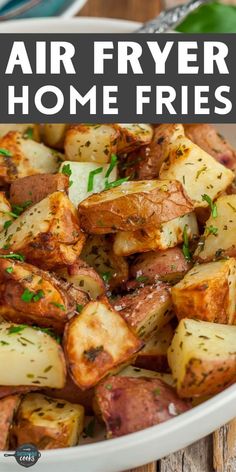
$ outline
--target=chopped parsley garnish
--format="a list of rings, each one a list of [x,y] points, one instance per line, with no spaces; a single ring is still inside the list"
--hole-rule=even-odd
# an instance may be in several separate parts
[[[218,233],[218,228],[213,226],[213,225],[208,226],[210,227],[206,227],[206,232],[207,230],[208,234],[212,234],[216,236]]]
[[[99,174],[103,172],[103,167],[100,167],[94,170],[89,173],[87,189],[88,192],[93,191],[94,185],[94,179],[95,175]]]
[[[61,172],[65,175],[68,175],[66,176],[70,177],[72,173],[70,166],[70,164],[65,164],[63,167]]]
[[[188,226],[189,225],[185,224],[183,232],[183,242],[182,251],[184,256],[187,261],[191,261],[192,258],[191,255],[189,247],[188,232]]]
[[[29,201],[26,201],[22,203],[20,204],[22,205],[12,205],[12,207],[14,214],[11,215],[15,218],[16,218],[21,215],[24,210],[30,205],[33,203],[31,200],[27,200]]]
[[[12,157],[12,153],[8,150],[6,149],[0,148],[0,155],[2,155],[8,157]]]
[[[160,395],[161,391],[160,392],[160,388],[155,388],[153,391],[154,395]]]
[[[25,132],[23,136],[25,139],[33,139],[33,129],[32,127],[28,127]]]
[[[28,327],[29,326],[25,325],[21,324],[23,325],[10,326],[7,330],[8,330],[8,334],[14,334],[21,333],[24,329]]]
[[[210,207],[211,211],[212,217],[215,218],[218,216],[217,207],[216,203],[214,203],[210,196],[206,194],[202,195],[202,200],[207,202]]]
[[[79,313],[81,313],[83,309],[84,306],[81,304],[77,304],[76,307],[76,311]]]
[[[86,359],[91,362],[94,362],[95,360],[104,349],[103,346],[96,346],[98,347],[93,347],[89,349],[84,351],[83,354]]]
[[[10,266],[6,268],[5,271],[10,274],[13,272],[14,268],[11,266]]]
[[[112,385],[110,384],[106,384],[105,387],[107,390],[112,390]]]
[[[21,262],[24,262],[25,259],[23,255],[19,254],[11,253],[13,254],[0,254],[0,258],[10,259],[17,260]]]
[[[36,302],[40,300],[40,299],[44,297],[44,292],[41,290],[37,291],[36,293],[31,291],[27,288],[26,288],[21,296],[21,298],[24,302],[28,303],[32,301]]]
[[[119,186],[125,182],[127,182],[129,180],[130,176],[124,178],[122,178],[112,182],[108,182],[106,179],[105,184],[105,190],[110,190],[108,189],[114,188],[118,186]]]
[[[102,278],[105,283],[108,284],[112,276],[111,272],[107,271],[109,272],[105,272],[102,274]]]
[[[105,178],[108,178],[113,170],[117,164],[117,160],[118,160],[117,156],[114,154],[111,155],[111,160],[110,165],[105,175]]]
[[[9,220],[5,221],[5,222],[3,226],[3,229],[6,230],[11,226],[12,222],[12,220]]]
[[[64,305],[56,302],[53,302],[49,303],[60,309],[63,311],[66,311],[66,309]]]
[[[141,276],[143,275],[136,277],[136,281],[143,283],[147,282],[149,279],[147,276]]]

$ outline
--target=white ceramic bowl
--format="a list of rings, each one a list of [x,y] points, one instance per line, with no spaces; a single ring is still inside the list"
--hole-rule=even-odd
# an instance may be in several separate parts
[[[185,413],[160,425],[152,427],[136,433],[119,438],[92,444],[82,445],[68,449],[55,450],[42,452],[42,456],[34,468],[35,472],[86,472],[120,472],[149,462],[160,458],[170,453],[182,448],[212,432],[225,423],[236,416],[236,384],[213,398]],[[137,23],[118,20],[87,18],[68,19],[61,19],[25,20],[5,23],[0,26],[0,32],[15,33],[44,33],[48,32],[55,33],[72,33],[87,32],[112,33],[116,32],[125,33],[133,31],[138,27]],[[19,466],[13,458],[6,458],[0,452],[0,470],[4,472],[19,472]],[[218,125],[219,130],[227,136],[236,147],[236,125]]]

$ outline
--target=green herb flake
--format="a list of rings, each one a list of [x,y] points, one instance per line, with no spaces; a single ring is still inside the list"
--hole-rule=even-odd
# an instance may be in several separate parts
[[[79,313],[81,313],[84,307],[85,306],[81,304],[77,304],[76,307],[76,311]]]
[[[28,139],[33,139],[33,129],[32,127],[28,127],[25,132],[23,136],[23,138]]]
[[[108,182],[106,179],[105,184],[105,190],[110,190],[108,189],[114,188],[121,185],[129,180],[130,176],[127,177],[123,178],[122,178],[112,182]]]
[[[12,157],[12,153],[8,150],[6,149],[0,148],[0,155],[2,155],[6,157]]]
[[[25,259],[23,255],[19,254],[15,254],[13,253],[11,254],[0,254],[0,258],[10,259],[17,260],[21,262],[24,262]]]
[[[23,325],[10,326],[7,330],[8,330],[8,334],[16,334],[21,333],[24,329],[28,327],[29,326],[25,325],[21,324]]]
[[[215,237],[218,233],[218,228],[213,226],[213,225],[208,226],[210,227],[206,227],[206,230],[208,234],[213,234]]]
[[[116,167],[118,158],[116,158],[118,157],[114,154],[111,155],[111,160],[110,165],[105,175],[105,178],[108,178],[115,167]]]
[[[112,390],[112,385],[110,384],[106,384],[105,387],[107,390]]]
[[[11,274],[13,272],[14,268],[11,266],[10,266],[6,268],[5,271],[6,272],[9,274]]]
[[[84,351],[83,354],[86,359],[90,362],[94,362],[99,355],[104,349],[103,346],[98,346],[96,347],[92,347],[89,349]]]
[[[141,276],[143,275],[136,277],[136,281],[143,283],[147,282],[149,279],[147,276]]]
[[[95,175],[99,174],[103,172],[103,167],[100,167],[94,170],[89,173],[87,189],[88,193],[89,192],[93,191],[94,185],[94,179]]]
[[[21,298],[24,302],[28,303],[31,302],[34,296],[34,292],[31,291],[27,288],[26,288],[21,296]]]
[[[202,200],[207,202],[210,207],[211,211],[212,217],[215,218],[218,216],[217,207],[216,203],[214,203],[210,196],[206,194],[203,194],[202,196]]]
[[[62,171],[61,171],[63,174],[68,176],[69,177],[71,176],[72,172],[70,166],[70,164],[66,164],[62,167]]]
[[[183,232],[183,241],[182,251],[184,256],[187,261],[191,261],[192,258],[189,247],[188,232],[188,226],[189,225],[185,224]]]
[[[105,283],[108,284],[111,279],[112,275],[112,273],[108,271],[109,272],[106,272],[102,273],[102,278]]]
[[[63,311],[66,311],[66,309],[64,305],[56,302],[53,302],[49,303],[60,309]]]
[[[11,220],[7,220],[7,222],[6,220],[3,226],[3,229],[6,230],[11,226],[12,222]]]
[[[33,297],[33,301],[36,302],[40,300],[45,297],[45,295],[43,291],[44,290],[38,290],[37,292]]]
[[[161,391],[160,392],[160,388],[155,388],[153,391],[154,395],[160,395]]]

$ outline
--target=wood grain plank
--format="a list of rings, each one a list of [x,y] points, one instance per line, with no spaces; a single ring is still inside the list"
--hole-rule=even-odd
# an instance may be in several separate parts
[[[79,13],[79,16],[95,16],[104,17],[117,18],[140,21],[143,22],[156,16],[160,12],[161,8],[161,0],[148,0],[144,2],[144,0],[120,0],[116,1],[112,0],[89,0]]]
[[[188,447],[166,457],[161,460],[159,464],[159,472],[213,472],[213,459],[212,454],[213,450],[212,443],[212,436],[208,436]]]
[[[151,462],[153,463],[150,463],[146,465],[127,471],[125,472],[156,472],[157,469],[156,468],[157,465],[156,462]]]
[[[223,426],[217,431],[213,435],[213,450],[214,468],[215,472],[236,472],[236,419],[235,419],[224,426]]]

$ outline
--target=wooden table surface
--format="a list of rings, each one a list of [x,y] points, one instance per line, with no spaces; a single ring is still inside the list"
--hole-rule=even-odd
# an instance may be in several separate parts
[[[168,456],[164,458],[157,463],[155,462],[128,472],[236,472],[236,419],[213,434],[182,450]],[[166,6],[172,6],[177,3],[181,3],[181,1],[171,0],[88,0],[87,3],[79,13],[79,16],[109,17],[140,21],[143,22],[152,18],[156,15]],[[230,1],[235,4],[236,0]]]

